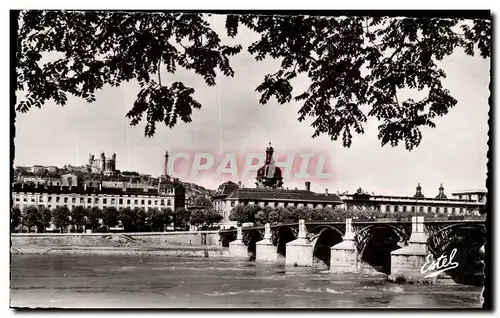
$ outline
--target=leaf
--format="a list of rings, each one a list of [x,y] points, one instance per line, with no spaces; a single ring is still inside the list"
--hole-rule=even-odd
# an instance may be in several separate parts
[[[344,147],[350,147],[355,134],[363,134],[367,119],[380,122],[378,136],[382,145],[398,146],[402,141],[409,151],[422,142],[420,127],[425,126],[434,127],[433,117],[446,115],[457,102],[442,84],[446,75],[437,63],[461,48],[470,56],[478,52],[484,58],[491,57],[491,19],[474,20],[427,18],[289,16],[253,14],[226,16],[225,29],[228,36],[237,40],[242,26],[255,33],[256,40],[245,48],[240,44],[228,45],[211,26],[206,15],[190,13],[184,14],[80,11],[21,11],[19,19],[16,77],[18,90],[24,91],[26,97],[17,99],[16,111],[24,112],[52,101],[59,105],[65,105],[70,95],[92,102],[96,101],[96,92],[107,86],[117,86],[132,80],[137,81],[141,90],[126,116],[134,126],[145,120],[145,136],[153,137],[159,123],[171,128],[179,122],[191,123],[193,110],[203,106],[194,99],[194,90],[179,82],[173,83],[159,73],[162,69],[173,74],[180,68],[191,71],[203,78],[207,86],[216,86],[218,73],[233,78],[231,58],[246,49],[258,63],[269,57],[281,61],[279,69],[266,75],[256,89],[261,104],[267,104],[273,96],[281,105],[293,101],[301,103],[297,118],[299,122],[312,117],[313,138],[325,134],[333,140],[341,139]],[[417,90],[428,94],[418,101],[398,101],[397,94],[402,89]],[[293,92],[293,81],[300,74],[306,76],[311,85],[301,92]],[[48,53],[57,53],[58,60],[43,64],[41,57]]]

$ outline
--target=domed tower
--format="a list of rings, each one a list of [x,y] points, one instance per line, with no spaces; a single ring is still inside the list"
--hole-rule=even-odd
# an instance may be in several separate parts
[[[444,188],[442,183],[441,182],[439,189],[439,193],[436,197],[436,199],[447,199],[447,197],[444,193]]]
[[[420,185],[420,183],[418,183],[416,188],[416,192],[413,197],[414,198],[418,199],[420,198],[424,198],[424,196],[421,191],[422,189]]]
[[[256,182],[257,187],[274,188],[281,188],[283,184],[282,179],[282,172],[280,168],[276,166],[273,157],[272,159],[274,150],[269,142],[269,146],[266,150],[266,158],[265,163],[262,167],[258,169],[257,173]]]

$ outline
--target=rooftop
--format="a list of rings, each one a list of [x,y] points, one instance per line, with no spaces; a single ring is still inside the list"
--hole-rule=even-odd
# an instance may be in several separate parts
[[[488,192],[487,190],[481,189],[474,189],[470,190],[466,190],[456,191],[451,193],[452,195],[465,194],[487,194]]]
[[[306,190],[297,190],[275,189],[241,188],[232,192],[226,199],[234,199],[250,201],[278,201],[293,201],[316,202],[336,204],[341,204],[342,202],[339,196],[335,194],[314,193],[314,192]]]
[[[229,195],[234,191],[239,188],[238,184],[235,183],[231,181],[226,181],[218,187],[218,188],[213,196],[214,197],[223,197]]]
[[[164,196],[163,194],[159,194],[157,189],[149,189],[145,192],[143,188],[126,188],[125,190],[121,188],[108,188],[104,187],[100,189],[95,187],[87,187],[87,188],[80,186],[68,187],[70,186],[45,186],[41,185],[37,187],[33,184],[23,184],[15,183],[12,188],[12,192],[24,192],[39,193],[62,194],[85,194],[89,195],[94,194],[122,195],[141,195],[160,196]]]
[[[401,196],[379,195],[370,195],[366,194],[362,196],[356,194],[341,194],[341,196],[344,200],[350,197],[357,200],[375,200],[380,201],[387,200],[394,201],[398,200],[407,201],[420,201],[418,202],[427,201],[441,201],[464,202],[477,202],[474,200],[459,199],[451,198],[444,198],[426,197],[416,198],[412,196]]]

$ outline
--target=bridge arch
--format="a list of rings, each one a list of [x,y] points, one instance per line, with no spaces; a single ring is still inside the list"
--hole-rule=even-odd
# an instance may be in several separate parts
[[[402,247],[403,244],[409,240],[409,235],[402,229],[391,224],[378,223],[374,224],[371,224],[355,232],[355,238],[358,251],[358,262],[362,270],[376,271],[388,274],[390,273],[391,261],[391,252]]]
[[[290,227],[286,226],[282,226],[284,227],[280,227],[276,230],[277,240],[277,252],[280,256],[286,257],[286,244],[292,241],[297,239],[297,235],[295,231]]]
[[[329,268],[330,264],[331,256],[331,247],[343,241],[343,233],[337,228],[333,226],[329,225],[325,225],[321,226],[318,226],[312,229],[310,233],[314,234],[315,238],[311,242],[313,246],[313,251],[312,255],[313,259],[313,265],[323,264]]]
[[[225,247],[229,247],[229,243],[235,240],[236,240],[237,236],[236,230],[231,232],[222,232],[218,235],[220,235],[220,241],[222,246]]]
[[[453,250],[457,250],[456,251],[452,260],[458,264],[457,268],[451,269],[446,272],[454,281],[461,284],[474,285],[482,285],[484,277],[482,260],[482,256],[479,250],[484,245],[486,238],[486,230],[483,224],[465,223],[452,224],[439,229],[434,229],[430,225],[428,231],[429,237],[428,242],[429,250],[433,255],[435,260],[442,255],[450,257]]]
[[[247,249],[250,260],[255,260],[256,254],[256,243],[264,238],[264,234],[262,231],[253,229],[255,230],[250,230],[243,233],[243,241],[246,246],[247,244]]]

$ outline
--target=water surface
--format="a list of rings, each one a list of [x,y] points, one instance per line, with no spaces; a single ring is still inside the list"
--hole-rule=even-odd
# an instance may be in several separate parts
[[[402,285],[386,282],[386,275],[332,274],[317,269],[305,268],[285,269],[283,265],[271,264],[258,264],[254,262],[227,259],[185,258],[162,256],[96,256],[50,255],[12,255],[11,268],[11,307],[123,308],[313,308],[480,308],[481,287],[458,285]]]

